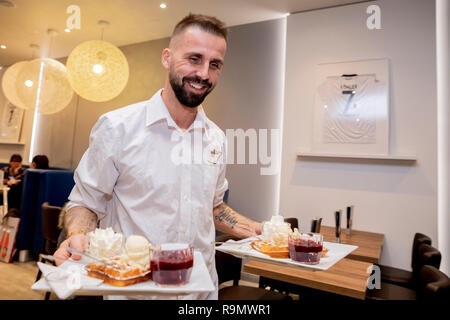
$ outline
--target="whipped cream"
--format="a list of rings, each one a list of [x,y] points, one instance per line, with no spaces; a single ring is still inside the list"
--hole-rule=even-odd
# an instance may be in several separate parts
[[[262,234],[262,238],[267,241],[272,241],[275,245],[282,246],[288,246],[288,236],[292,231],[289,223],[284,222],[283,216],[277,215],[272,216],[270,221],[264,223],[263,228]]]
[[[100,259],[105,258],[109,258],[115,256],[120,255],[122,251],[123,238],[122,234],[114,232],[112,228],[102,229],[97,229],[93,232],[88,233],[89,239],[89,247],[88,251],[90,255]]]

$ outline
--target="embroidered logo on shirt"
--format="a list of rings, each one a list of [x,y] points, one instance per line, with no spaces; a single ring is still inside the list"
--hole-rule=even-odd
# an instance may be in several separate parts
[[[210,149],[208,153],[207,159],[209,163],[213,164],[217,164],[220,157],[222,153],[220,146],[216,145],[211,145],[209,149]]]

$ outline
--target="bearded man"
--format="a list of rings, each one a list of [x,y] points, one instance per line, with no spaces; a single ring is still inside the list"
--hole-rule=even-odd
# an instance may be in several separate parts
[[[216,290],[208,294],[196,294],[183,297],[190,299],[217,299],[217,274],[215,268],[215,253],[214,242],[216,229],[242,238],[261,234],[262,224],[251,220],[236,212],[223,202],[223,197],[229,185],[225,177],[225,134],[206,115],[201,104],[217,83],[223,67],[227,43],[227,32],[223,23],[214,17],[191,14],[180,21],[174,29],[168,48],[163,50],[161,60],[167,74],[164,88],[155,93],[150,100],[134,104],[102,115],[92,130],[89,147],[83,156],[75,172],[75,185],[70,195],[67,213],[65,219],[65,226],[68,237],[54,254],[62,260],[71,256],[67,250],[69,246],[81,251],[86,249],[86,233],[95,230],[98,223],[103,228],[110,227],[126,236],[134,234],[144,236],[152,243],[162,243],[175,242],[188,243],[201,252]],[[179,155],[180,138],[184,146],[190,146],[196,135],[201,135],[201,157],[181,147],[181,161]],[[200,148],[194,145],[194,151]],[[74,255],[74,260],[81,257]]]

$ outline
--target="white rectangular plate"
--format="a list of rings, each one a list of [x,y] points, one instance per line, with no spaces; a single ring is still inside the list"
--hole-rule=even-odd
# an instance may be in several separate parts
[[[238,257],[246,257],[253,258],[270,262],[274,262],[309,268],[319,270],[326,270],[342,259],[353,251],[358,248],[357,246],[328,242],[323,242],[323,246],[329,250],[326,255],[326,257],[322,257],[319,264],[311,265],[294,261],[289,258],[286,259],[274,258],[254,250],[250,245],[251,241],[258,238],[249,238],[247,242],[242,240],[237,242],[229,241],[215,248],[217,250],[234,255]]]
[[[117,287],[106,284],[103,283],[97,286],[85,286],[75,292],[74,295],[140,295],[147,294],[160,296],[175,295],[184,295],[194,293],[211,292],[215,290],[215,287],[212,281],[202,255],[199,251],[194,251],[194,263],[193,268],[189,282],[183,286],[169,287],[165,287],[159,286],[150,280],[148,281],[124,287]],[[52,291],[44,277],[32,285],[31,289],[39,291]],[[66,261],[59,267],[64,268],[70,268],[71,266],[82,267],[80,263]]]

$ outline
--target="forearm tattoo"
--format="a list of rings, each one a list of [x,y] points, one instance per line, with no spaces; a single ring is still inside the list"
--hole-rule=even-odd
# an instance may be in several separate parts
[[[213,212],[214,216],[216,229],[223,232],[227,233],[232,234],[239,237],[247,237],[251,236],[255,234],[255,230],[254,225],[251,220],[231,209],[227,204],[223,203],[214,209]]]
[[[238,222],[238,221],[234,215],[233,217],[233,211],[231,208],[224,205],[220,205],[218,208],[218,212],[215,216],[215,219],[219,221],[218,222],[225,222],[229,223],[231,228],[235,228],[234,227]]]

